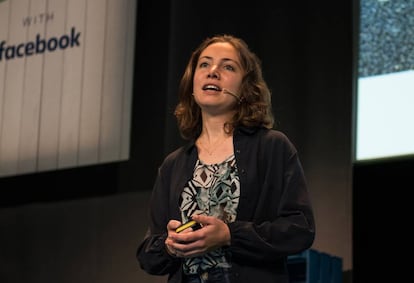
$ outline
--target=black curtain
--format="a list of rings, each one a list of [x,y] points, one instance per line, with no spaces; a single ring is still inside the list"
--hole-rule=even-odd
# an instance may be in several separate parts
[[[335,9],[320,2],[306,2],[282,1],[278,2],[259,0],[246,2],[235,0],[222,1],[214,0],[206,2],[189,0],[167,1],[137,0],[136,44],[133,96],[130,157],[128,161],[10,177],[0,179],[0,185],[7,193],[1,202],[1,206],[10,206],[39,201],[51,201],[151,189],[153,184],[157,168],[166,154],[182,144],[173,114],[178,83],[193,49],[205,38],[212,35],[227,33],[242,37],[262,61],[264,76],[273,94],[273,105],[277,128],[285,132],[297,146],[306,167],[314,153],[315,146],[321,148],[325,146],[312,141],[322,138],[344,140],[350,135],[350,128],[338,130],[333,122],[339,118],[325,118],[329,115],[346,115],[340,121],[350,127],[352,71],[352,1],[335,2]],[[331,148],[327,147],[320,151],[329,155]],[[334,129],[333,138],[330,131],[325,131],[326,126]],[[351,146],[347,140],[345,147]]]
[[[206,2],[188,0],[159,2],[140,0],[137,13],[136,76],[134,83],[134,97],[131,151],[131,161],[121,165],[120,190],[151,189],[155,170],[167,153],[183,143],[178,133],[173,112],[176,102],[178,84],[191,53],[202,40],[212,35],[227,33],[242,37],[262,61],[264,76],[273,94],[272,102],[276,120],[276,127],[286,133],[298,147],[306,167],[317,145],[321,153],[329,155],[338,150],[333,146],[326,147],[313,141],[324,139],[333,141],[339,140],[338,146],[345,159],[349,161],[352,93],[352,1],[338,1],[333,7],[320,2],[310,2],[300,3],[289,1],[274,2],[263,0],[246,2],[234,0],[228,1],[215,0]],[[345,129],[335,121],[346,125]]]

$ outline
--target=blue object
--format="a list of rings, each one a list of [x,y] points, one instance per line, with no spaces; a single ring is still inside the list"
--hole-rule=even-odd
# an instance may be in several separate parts
[[[321,252],[314,249],[309,249],[299,253],[288,257],[288,269],[290,277],[289,283],[342,283],[342,258],[331,255],[325,252]]]

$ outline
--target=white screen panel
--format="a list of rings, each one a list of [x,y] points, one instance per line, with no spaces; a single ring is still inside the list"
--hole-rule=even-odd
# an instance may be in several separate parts
[[[4,91],[2,105],[2,123],[0,149],[1,164],[0,169],[5,174],[16,174],[18,166],[18,152],[19,144],[23,94],[23,88],[25,69],[25,60],[20,57],[24,50],[21,43],[26,41],[27,33],[27,28],[21,25],[21,20],[29,11],[29,0],[22,0],[18,1],[11,1],[9,11],[9,27],[18,26],[13,31],[8,33],[8,37],[5,41],[1,40],[0,43],[4,46],[9,43],[16,43],[12,48],[2,48],[2,63],[7,62],[6,71],[4,78]]]
[[[0,177],[5,176],[125,160],[129,158],[129,147],[135,35],[136,0],[30,0],[0,1],[0,107]]]
[[[60,119],[59,148],[58,168],[63,168],[77,166],[77,154],[71,154],[78,151],[79,133],[80,105],[83,73],[82,74],[83,48],[69,48],[64,54],[62,96]],[[72,0],[67,2],[66,17],[66,31],[85,30],[84,26],[85,18],[85,0]],[[84,42],[84,34],[80,33],[78,38],[79,42]]]
[[[107,23],[113,23],[106,26],[105,43],[105,58],[103,79],[103,90],[101,119],[100,148],[100,158],[102,162],[107,162],[119,159],[120,155],[122,111],[124,79],[124,67],[117,62],[125,62],[125,46],[127,33],[125,28],[127,23],[128,6],[127,3],[128,0],[107,0]]]
[[[124,87],[123,98],[122,119],[122,123],[121,144],[121,148],[120,159],[128,159],[129,155],[130,132],[131,125],[132,105],[132,95],[130,95],[133,91],[133,70],[131,66],[134,62],[135,38],[135,19],[134,14],[136,10],[137,1],[128,1],[128,5],[127,12],[128,10],[127,20],[128,18],[127,27],[127,34],[126,38],[124,72]]]
[[[26,62],[23,97],[22,112],[20,131],[19,157],[18,168],[18,173],[29,173],[35,171],[37,167],[37,157],[39,136],[38,136],[40,124],[39,120],[40,114],[40,105],[42,89],[42,82],[43,56],[36,56],[30,55],[25,58]],[[36,23],[40,21],[47,21],[51,18],[45,16],[44,12],[46,9],[46,0],[31,0],[29,3],[30,10],[29,14],[25,15],[24,25],[28,30],[27,41],[36,38],[36,34],[45,34],[45,26],[41,24]],[[35,15],[34,19],[26,15]]]
[[[1,51],[0,56],[0,82],[4,82],[0,86],[0,147],[3,142],[3,138],[4,134],[3,133],[3,126],[4,100],[6,88],[5,85],[6,80],[7,64],[5,61],[5,52]],[[5,49],[3,47],[8,40],[9,36],[9,21],[10,11],[11,7],[10,2],[6,2],[1,4],[0,15],[0,27],[4,27],[0,29],[0,50]],[[6,171],[8,166],[5,158],[0,155],[0,172]]]
[[[66,33],[65,27],[66,15],[66,0],[58,1],[47,1],[46,14],[53,15],[53,20],[46,25],[46,32],[44,36],[44,48],[50,47],[48,52],[44,52],[44,63],[42,83],[43,87],[41,101],[40,124],[39,148],[38,167],[40,171],[55,169],[57,168],[60,113],[61,109],[63,66],[63,52],[57,48],[57,42],[60,37]]]
[[[86,12],[85,40],[84,45],[83,77],[88,79],[83,80],[82,88],[80,122],[79,159],[79,165],[87,165],[99,162],[99,143],[101,110],[97,111],[97,105],[101,106],[102,96],[103,73],[105,42],[106,1],[100,0],[90,0],[85,4],[87,5]]]

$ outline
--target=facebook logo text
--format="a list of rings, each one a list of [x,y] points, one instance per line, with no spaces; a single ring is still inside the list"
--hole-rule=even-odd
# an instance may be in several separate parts
[[[60,49],[61,50],[80,46],[80,37],[81,33],[76,31],[74,26],[72,27],[70,33],[63,35],[59,37],[51,37],[47,39],[43,38],[38,33],[35,40],[24,43],[13,45],[8,46],[6,41],[0,41],[0,62],[4,60],[9,60],[37,54],[42,54],[46,52],[53,52]]]

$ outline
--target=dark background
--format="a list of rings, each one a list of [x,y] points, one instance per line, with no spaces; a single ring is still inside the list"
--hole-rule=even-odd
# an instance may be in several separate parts
[[[52,202],[151,190],[158,166],[166,154],[181,144],[172,112],[175,105],[178,82],[192,50],[206,37],[219,33],[229,33],[242,37],[262,60],[264,76],[272,90],[274,110],[278,128],[286,133],[298,148],[306,171],[313,175],[313,164],[318,164],[335,154],[336,162],[344,168],[352,168],[352,176],[353,228],[353,282],[372,282],[390,276],[395,279],[403,274],[396,254],[406,249],[406,242],[400,239],[409,227],[402,217],[409,214],[406,195],[410,189],[414,188],[411,176],[414,168],[413,158],[363,163],[352,165],[352,108],[355,82],[356,38],[355,34],[358,10],[352,1],[301,2],[293,1],[162,1],[138,0],[134,90],[131,135],[131,155],[129,161],[3,178],[0,179],[1,196],[0,203],[2,208],[15,207],[38,202]]]

